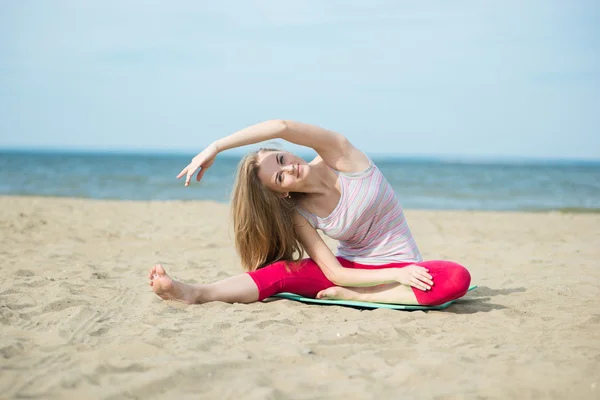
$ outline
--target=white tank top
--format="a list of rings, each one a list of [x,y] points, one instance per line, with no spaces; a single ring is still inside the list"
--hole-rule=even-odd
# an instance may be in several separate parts
[[[371,160],[367,170],[359,173],[345,173],[336,171],[341,188],[341,197],[336,207],[329,216],[322,218],[298,206],[297,211],[305,217],[314,228],[320,229],[328,236],[339,241],[337,255],[354,262],[365,264],[378,265],[396,262],[418,262],[423,260],[409,228],[401,206],[391,186]]]

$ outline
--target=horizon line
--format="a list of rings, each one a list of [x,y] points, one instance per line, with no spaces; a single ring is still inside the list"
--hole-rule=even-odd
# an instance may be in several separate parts
[[[381,160],[402,160],[425,161],[452,162],[460,163],[465,162],[529,162],[542,163],[547,162],[589,164],[600,164],[600,158],[581,158],[542,156],[500,155],[486,154],[482,155],[468,154],[419,154],[415,153],[409,154],[405,153],[365,152],[369,156]],[[0,147],[0,153],[22,153],[55,154],[124,155],[189,156],[193,156],[199,153],[184,150],[172,149],[160,149],[144,148],[140,149],[128,148],[69,148],[47,147]],[[235,158],[246,153],[237,149],[232,149],[220,156]],[[302,157],[315,155],[310,152],[295,151],[294,153]]]

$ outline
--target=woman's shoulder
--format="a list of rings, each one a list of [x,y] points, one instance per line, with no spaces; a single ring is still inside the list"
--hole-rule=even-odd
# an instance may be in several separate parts
[[[296,213],[294,216],[295,223],[301,223],[305,219],[313,228],[318,229],[318,219],[315,215],[304,208],[302,202],[297,202],[295,209]]]
[[[360,154],[355,154],[349,157],[345,157],[337,161],[335,165],[328,165],[319,154],[310,163],[322,163],[326,165],[334,171],[339,174],[350,177],[355,176],[359,176],[368,172],[376,166],[371,159],[364,153],[358,150],[355,151]]]
[[[365,170],[370,166],[371,162],[370,158],[364,153],[355,147],[350,145],[346,151],[334,158],[328,157],[322,157],[319,153],[312,162],[323,162],[331,168],[336,171],[344,173],[359,173]]]

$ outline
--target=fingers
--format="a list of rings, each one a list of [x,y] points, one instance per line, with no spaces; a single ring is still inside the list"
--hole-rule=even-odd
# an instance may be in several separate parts
[[[413,272],[413,276],[411,282],[411,286],[415,287],[421,290],[430,290],[433,285],[433,277],[429,274],[427,269],[422,267],[416,267]]]
[[[202,167],[199,173],[198,173],[196,178],[197,182],[201,182],[200,181],[202,178],[207,168],[203,167],[203,169]]]
[[[189,186],[192,178],[195,173],[198,172],[196,179],[199,183],[207,169],[211,166],[214,160],[207,160],[198,159],[195,157],[190,164],[189,164],[177,175],[177,179],[181,178],[185,175],[186,177],[184,185]]]
[[[197,168],[188,168],[188,170],[185,182],[185,186],[189,186],[191,179],[195,172],[196,172]]]
[[[431,286],[433,285],[433,283],[432,276],[427,273],[419,271],[417,273],[416,271],[415,277],[421,281]]]
[[[177,176],[177,179],[179,179],[184,175],[186,174],[187,170],[189,167],[189,165],[183,169]]]
[[[188,187],[194,174],[198,169],[199,168],[194,168],[190,166],[189,166],[185,168],[177,175],[177,179],[179,179],[185,175],[186,175],[185,183],[183,184]],[[205,173],[207,168],[205,167],[200,167],[200,169],[196,177],[196,181],[198,182],[201,180]]]
[[[431,289],[432,288],[428,285],[422,282],[416,278],[412,278],[410,282],[410,286],[414,287],[423,291],[426,291]]]
[[[433,280],[432,282],[433,276],[428,273],[428,269],[421,267],[415,268],[414,275],[417,277],[421,280],[429,284],[429,285],[433,285]]]
[[[198,169],[198,167],[194,167],[191,163],[183,169],[177,176],[176,178],[179,179],[185,175],[186,175],[185,186],[188,186],[190,182],[191,178],[196,170]]]
[[[428,274],[429,270],[423,267],[419,267],[415,270],[423,274],[428,278],[431,279],[432,277],[429,273]]]

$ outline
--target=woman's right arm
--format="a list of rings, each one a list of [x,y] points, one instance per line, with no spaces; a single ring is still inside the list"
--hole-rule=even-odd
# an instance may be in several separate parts
[[[192,177],[196,171],[200,170],[196,179],[199,181],[207,168],[211,165],[216,155],[221,152],[230,149],[275,139],[282,139],[292,143],[312,148],[318,153],[326,164],[336,170],[350,173],[364,171],[369,165],[369,160],[366,155],[352,145],[346,137],[338,133],[317,126],[304,123],[286,120],[269,120],[242,129],[213,143],[195,157],[189,165],[178,175],[178,179],[187,174],[185,185],[188,186]]]
[[[389,283],[400,283],[418,288],[422,290],[428,290],[433,283],[427,269],[416,265],[402,268],[366,269],[353,269],[343,267],[327,246],[316,230],[308,222],[303,216],[296,214],[295,219],[295,230],[301,243],[309,256],[321,269],[324,274],[330,281],[339,286],[351,287],[372,286]]]

